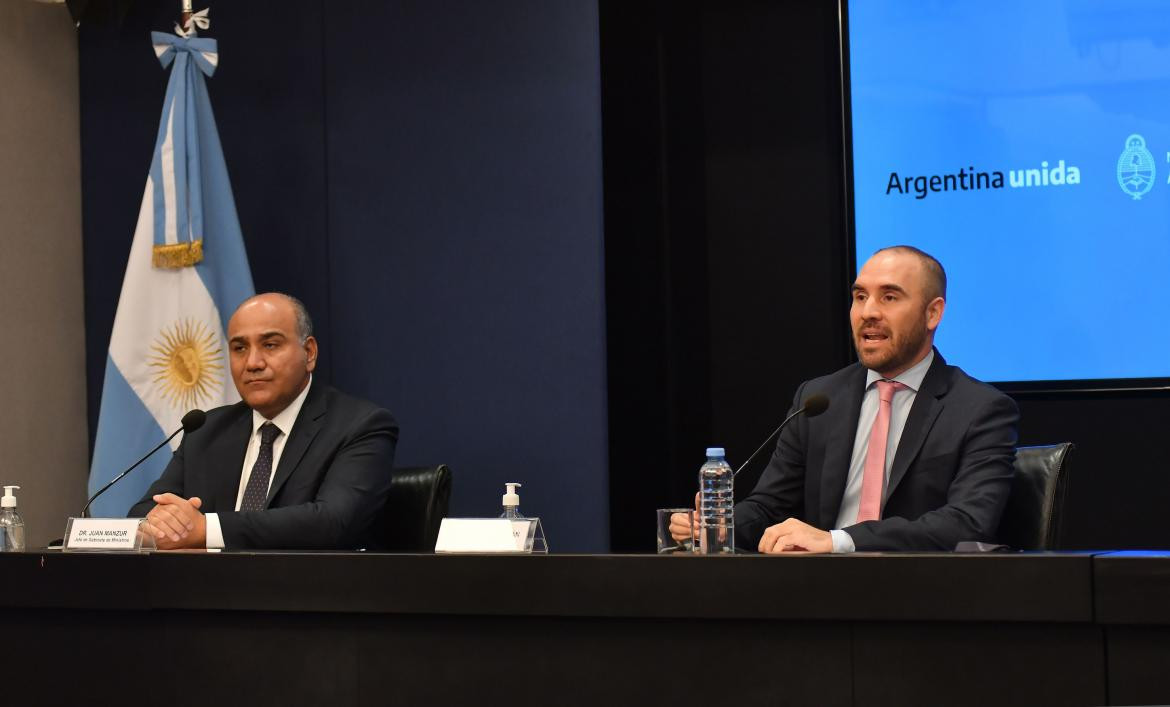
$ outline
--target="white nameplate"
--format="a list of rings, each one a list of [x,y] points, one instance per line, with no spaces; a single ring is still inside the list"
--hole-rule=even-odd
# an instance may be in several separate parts
[[[137,518],[70,518],[68,524],[64,546],[65,550],[137,550],[141,547],[137,530],[142,519]]]
[[[435,553],[524,553],[532,551],[530,530],[537,519],[516,520],[500,518],[443,518],[441,524],[435,548]]]

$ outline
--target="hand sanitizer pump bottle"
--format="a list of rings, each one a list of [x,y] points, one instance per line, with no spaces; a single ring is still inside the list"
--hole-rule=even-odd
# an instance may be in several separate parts
[[[25,548],[25,529],[23,520],[17,509],[17,500],[12,490],[18,490],[20,486],[4,486],[4,495],[0,502],[0,527],[3,531],[3,543],[2,550],[8,552],[23,552]]]
[[[520,483],[512,482],[505,483],[506,489],[506,493],[502,496],[503,512],[500,518],[517,519],[522,519],[525,517],[519,513],[519,508],[520,499],[515,489],[522,487]]]

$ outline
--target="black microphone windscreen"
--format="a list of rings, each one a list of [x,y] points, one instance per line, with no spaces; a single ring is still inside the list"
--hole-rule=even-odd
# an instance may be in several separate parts
[[[811,418],[824,413],[829,407],[830,401],[826,395],[817,393],[805,399],[803,406],[806,416]]]
[[[194,409],[185,414],[181,420],[183,431],[188,434],[202,427],[206,419],[206,413],[202,410],[198,409]]]

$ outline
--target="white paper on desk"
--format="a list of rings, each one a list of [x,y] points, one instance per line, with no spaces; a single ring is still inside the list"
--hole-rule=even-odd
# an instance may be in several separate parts
[[[444,518],[441,523],[435,549],[435,553],[503,553],[530,552],[525,547],[531,520],[516,520],[501,518]]]

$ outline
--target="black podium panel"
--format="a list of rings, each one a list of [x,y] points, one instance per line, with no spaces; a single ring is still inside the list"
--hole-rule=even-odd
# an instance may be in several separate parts
[[[1130,551],[1099,554],[1094,557],[1095,614],[1098,621],[1107,624],[1161,624],[1170,626],[1170,552]]]
[[[1039,554],[1035,555],[874,554],[770,557],[756,555],[723,557],[616,555],[485,556],[236,553],[226,554],[158,554],[149,563],[154,606],[167,608],[514,615],[839,620],[1092,621],[1091,558],[1086,555]],[[255,591],[226,595],[208,589],[244,583]]]
[[[952,707],[1067,705],[1106,705],[1105,672],[1100,628],[1089,624],[1015,623],[1011,624],[934,622],[926,623],[865,623],[854,627],[854,705],[870,707],[897,707],[903,705],[945,705]]]
[[[1087,555],[886,555],[769,557],[547,556],[463,556],[285,553],[158,553],[151,555],[26,554],[0,555],[0,616],[14,645],[4,669],[11,699],[32,704],[137,702],[150,695],[176,705],[237,704],[460,705],[516,702],[565,705],[636,704],[704,705],[1096,705],[1141,696],[1128,702],[1167,702],[1152,679],[1165,653],[1158,624],[1105,625],[1093,613],[1112,600],[1100,591],[1136,592],[1121,575],[1094,588],[1095,557]]]
[[[1094,595],[1096,620],[1105,626],[1110,704],[1170,704],[1170,552],[1131,551],[1102,554],[1094,557]]]

